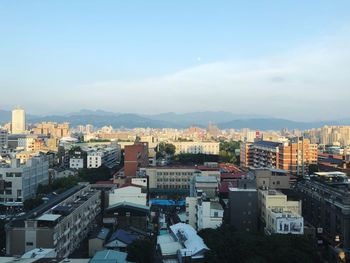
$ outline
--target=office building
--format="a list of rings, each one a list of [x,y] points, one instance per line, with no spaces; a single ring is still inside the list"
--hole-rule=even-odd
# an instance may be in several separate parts
[[[20,134],[25,133],[26,129],[26,119],[25,112],[22,108],[18,107],[12,111],[12,124],[11,128],[12,134]]]
[[[36,248],[55,248],[58,258],[65,258],[81,245],[82,240],[84,240],[92,229],[96,216],[100,213],[101,201],[101,192],[97,190],[92,189],[90,185],[82,184],[72,188],[61,194],[22,216],[15,219],[8,223],[6,230],[6,252],[8,255],[17,256]]]

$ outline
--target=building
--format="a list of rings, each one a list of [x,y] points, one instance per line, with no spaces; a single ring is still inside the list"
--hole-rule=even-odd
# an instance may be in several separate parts
[[[49,163],[48,159],[44,156],[39,156],[28,160],[25,165],[21,165],[19,159],[11,159],[11,165],[6,164],[0,165],[0,204],[7,206],[22,206],[24,201],[30,198],[35,197],[38,185],[40,184],[44,185],[49,183],[49,176],[48,172],[49,168]]]
[[[311,144],[308,139],[298,138],[300,137],[291,139],[287,142],[257,141],[249,146],[241,145],[241,154],[243,154],[243,161],[242,165],[245,167],[264,168],[280,169],[281,170],[289,171],[291,174],[301,176],[308,173],[308,167],[312,164],[317,164],[318,149],[316,144]],[[253,157],[251,162],[251,160],[249,156]],[[248,158],[248,161],[245,159]]]
[[[257,232],[258,226],[258,193],[256,188],[247,189],[241,188],[229,188],[229,201],[228,205],[229,221],[231,225],[235,227],[238,231]]]
[[[253,161],[254,161],[253,156],[253,152],[251,148],[253,145],[253,143],[249,142],[241,142],[240,145],[240,166],[244,168],[252,167],[254,166]]]
[[[41,122],[43,123],[36,124],[34,128],[32,130],[34,134],[37,134],[49,136],[55,138],[59,138],[68,137],[70,134],[70,130],[69,123],[64,123],[60,124],[53,122]]]
[[[177,142],[171,142],[175,147],[175,153],[178,154],[204,154],[219,155],[220,148],[219,147],[220,143],[216,142],[195,142],[191,141],[179,142],[175,141]]]
[[[273,189],[290,189],[291,181],[290,183],[291,178],[290,174],[288,171],[275,169],[261,168],[257,168],[252,170],[252,172],[254,175],[256,181],[256,185],[258,189],[264,188]]]
[[[300,196],[303,203],[303,217],[317,229],[318,233],[322,235],[323,241],[332,245],[336,245],[334,240],[336,236],[339,236],[341,246],[349,250],[350,248],[350,237],[349,233],[350,225],[350,184],[346,174],[339,172],[320,172],[312,175],[297,183],[296,185],[296,189]]]
[[[286,212],[294,214],[301,215],[302,209],[301,201],[288,200],[288,196],[279,191],[275,190],[267,190],[260,189],[258,192],[258,206],[260,215],[260,219],[265,228],[269,221],[269,216],[271,216],[271,211],[277,211],[281,213]]]
[[[124,229],[118,229],[117,231],[112,234],[107,243],[105,246],[106,248],[111,249],[118,250],[122,250],[124,251],[128,245],[129,245],[138,238],[138,235],[135,234],[131,232],[123,230]]]
[[[303,235],[304,233],[304,220],[302,216],[301,215],[286,211],[281,211],[277,209],[268,209],[267,212],[267,220],[266,224],[265,231],[268,234],[286,234]]]
[[[124,168],[124,170],[125,176],[129,177],[136,176],[137,172],[140,167],[144,167],[148,166],[148,160],[149,162],[148,153],[148,143],[142,142],[138,143],[133,144],[135,145],[129,145],[125,146]]]
[[[198,231],[202,229],[209,228],[216,228],[222,225],[224,214],[224,210],[219,202],[218,195],[218,186],[219,188],[218,179],[216,176],[194,176],[191,181],[190,186],[190,197],[186,197],[186,208],[187,222],[194,228]]]
[[[170,226],[170,234],[161,235],[157,237],[157,250],[164,263],[167,260],[179,260],[176,262],[201,262],[204,258],[205,254],[209,249],[205,244],[203,240],[197,233],[194,228],[187,224],[180,223]]]
[[[134,263],[126,260],[127,256],[127,253],[118,251],[110,250],[105,250],[101,251],[98,251],[95,255],[90,261],[89,259],[89,263]]]
[[[112,146],[114,147],[107,147],[95,149],[91,149],[87,150],[87,168],[91,169],[98,168],[103,165],[111,169],[115,167],[119,164],[121,155],[121,150],[120,145],[116,144]]]
[[[8,134],[7,130],[1,129],[0,127],[0,152],[1,154],[1,150],[8,147]]]
[[[113,227],[118,226],[118,228],[128,228],[133,227],[140,230],[144,231],[148,231],[148,226],[150,211],[150,207],[125,201],[117,203],[111,205],[106,209],[103,221],[105,225],[110,225]]]
[[[12,124],[11,128],[12,134],[20,134],[25,133],[26,129],[26,119],[25,112],[22,108],[18,107],[12,111]]]
[[[112,190],[109,194],[109,206],[122,202],[128,202],[136,204],[145,205],[146,205],[147,200],[146,196],[148,195],[146,193],[142,193],[141,188],[142,187],[129,186],[125,186],[127,187],[123,187]]]
[[[68,257],[74,250],[80,246],[82,240],[85,239],[92,228],[96,217],[100,213],[101,201],[101,195],[100,191],[92,189],[90,185],[82,184],[72,188],[61,194],[22,216],[10,221],[6,227],[6,252],[8,255],[17,256],[36,248],[55,248],[58,257],[63,258]]]
[[[100,228],[102,229],[97,229],[92,233],[91,234],[89,238],[89,257],[93,257],[98,251],[100,251],[104,250],[104,247],[107,241],[107,237],[109,236],[110,230],[107,228]]]

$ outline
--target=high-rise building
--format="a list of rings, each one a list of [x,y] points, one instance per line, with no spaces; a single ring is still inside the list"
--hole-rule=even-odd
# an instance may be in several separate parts
[[[25,112],[22,108],[18,107],[12,111],[12,134],[20,134],[25,132],[26,130],[26,125]]]

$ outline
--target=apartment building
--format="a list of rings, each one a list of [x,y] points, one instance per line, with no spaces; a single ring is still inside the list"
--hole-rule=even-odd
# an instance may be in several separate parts
[[[218,177],[214,176],[197,176],[192,177],[190,184],[190,197],[186,197],[186,211],[187,219],[188,223],[198,231],[205,228],[216,228],[220,226],[223,222],[224,210],[219,202],[218,193],[219,181]]]
[[[36,248],[51,248],[56,249],[57,257],[62,258],[68,257],[76,248],[78,248],[91,230],[96,217],[100,213],[101,201],[101,191],[92,189],[90,185],[83,184],[74,187],[61,194],[22,216],[10,221],[6,227],[6,252],[8,255],[17,256]]]
[[[103,165],[109,168],[113,168],[113,167],[117,166],[120,161],[121,153],[121,149],[119,145],[114,145],[116,146],[95,149],[91,149],[87,150],[87,168],[91,169],[98,168],[102,165]]]
[[[289,172],[285,170],[274,169],[264,168],[253,168],[251,172],[252,172],[255,178],[256,182],[256,187],[259,189],[263,188],[272,189],[290,189],[291,185],[291,177]]]
[[[243,163],[241,164],[245,167],[266,168],[279,169],[287,171],[295,175],[302,175],[308,173],[308,166],[311,164],[317,164],[318,149],[316,144],[311,144],[308,139],[304,139],[294,138],[296,139],[291,139],[287,142],[282,142],[260,141],[254,142],[250,147],[242,145],[241,154],[246,155],[242,157]],[[247,156],[252,156],[252,161],[246,160]]]
[[[178,154],[206,154],[219,155],[220,147],[219,149],[220,143],[216,142],[202,142],[186,141],[184,142],[171,142],[175,147],[175,153]]]
[[[287,212],[296,214],[301,216],[302,208],[301,201],[288,200],[288,196],[277,190],[267,190],[259,189],[258,192],[258,206],[260,213],[260,219],[265,226],[265,228],[268,223],[271,212],[270,210],[279,211],[280,213]]]
[[[28,160],[25,164],[20,164],[20,159],[12,159],[10,164],[2,164],[0,167],[0,204],[7,206],[22,206],[24,201],[35,196],[37,190],[38,184],[48,184],[49,180],[49,176],[48,172],[49,168],[49,159],[45,156],[37,156],[39,157],[34,157]]]
[[[49,136],[56,138],[61,138],[69,136],[70,132],[70,130],[69,123],[61,123],[61,124],[53,122],[44,122],[40,123],[35,125],[35,126],[32,130],[34,134],[37,134]]]
[[[253,160],[253,152],[251,149],[251,148],[253,145],[253,143],[249,142],[241,142],[240,147],[240,166],[244,168],[253,167],[254,163],[253,165],[254,158]]]
[[[299,214],[294,213],[289,211],[281,211],[278,209],[267,209],[267,218],[265,230],[265,233],[270,234],[287,234],[300,235],[304,234],[304,218]]]
[[[312,175],[297,183],[296,190],[299,194],[303,203],[303,215],[306,220],[315,227],[317,228],[318,233],[323,235],[324,242],[335,246],[335,236],[339,236],[341,246],[347,249],[350,249],[350,237],[349,233],[350,225],[350,184],[348,178],[345,173],[339,172],[320,172]]]

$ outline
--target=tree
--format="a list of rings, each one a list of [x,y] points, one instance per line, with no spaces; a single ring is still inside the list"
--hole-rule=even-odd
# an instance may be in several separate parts
[[[129,245],[127,247],[127,251],[128,255],[127,256],[127,260],[130,261],[138,263],[150,263],[154,262],[154,247],[153,243],[150,239],[144,238],[146,239],[138,239],[134,241]]]
[[[161,142],[156,149],[157,155],[157,159],[159,158],[163,158],[167,155],[173,156],[175,153],[176,149],[175,145],[168,143]]]
[[[98,181],[102,181],[109,180],[111,177],[111,173],[108,167],[107,167],[103,165],[98,168],[94,169],[86,169],[88,168],[80,169],[79,172],[79,176],[82,180],[93,184],[97,182]]]
[[[206,254],[205,258],[205,262],[240,263],[250,263],[254,262],[267,263],[298,263],[296,262],[313,263],[320,262],[320,259],[314,250],[311,241],[302,236],[290,235],[274,235],[268,236],[258,233],[254,233],[238,232],[233,228],[229,226],[224,226],[217,229],[205,229],[199,232],[199,234],[210,249]]]

